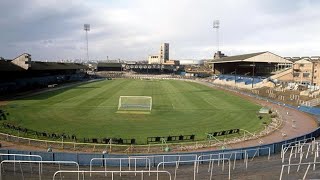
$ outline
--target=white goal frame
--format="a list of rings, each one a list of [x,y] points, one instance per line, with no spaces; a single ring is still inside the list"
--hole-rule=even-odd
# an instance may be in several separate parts
[[[147,110],[151,111],[152,109],[152,97],[150,96],[121,96],[119,97],[118,110],[122,110],[120,109],[122,104],[121,105],[122,101],[122,98],[140,98],[149,99],[150,105],[149,104],[149,109]],[[137,111],[139,110],[137,109],[136,109]],[[129,108],[128,110],[130,110]]]

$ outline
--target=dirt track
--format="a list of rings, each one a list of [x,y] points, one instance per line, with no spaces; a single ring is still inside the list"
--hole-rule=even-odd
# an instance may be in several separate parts
[[[283,123],[282,128],[273,132],[268,135],[261,138],[263,140],[263,144],[268,144],[281,141],[290,139],[311,132],[319,126],[315,117],[311,115],[294,109],[283,106],[283,104],[276,104],[262,100],[256,98],[220,88],[219,89],[226,91],[258,104],[262,106],[266,106],[276,110],[283,117]],[[228,148],[241,148],[260,145],[259,139],[253,139],[255,140],[250,140],[237,143],[228,146]],[[217,88],[211,84],[204,82],[200,82],[200,83],[213,88]],[[282,136],[284,132],[285,136]],[[215,147],[210,149],[216,149]]]

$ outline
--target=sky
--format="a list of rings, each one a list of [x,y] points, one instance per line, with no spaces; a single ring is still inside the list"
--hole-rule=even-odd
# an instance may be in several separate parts
[[[219,49],[228,56],[265,51],[269,51],[284,57],[291,56],[320,56],[320,1],[316,0],[89,0],[0,0],[0,57],[11,59],[25,52],[32,55],[33,60],[86,59],[86,36],[82,26],[87,23],[91,25],[91,29],[88,33],[90,59],[100,59],[147,60],[148,55],[157,54],[161,43],[170,43],[170,59],[197,59],[212,58],[214,53],[217,49],[217,32],[212,28],[214,20],[220,20],[219,37]]]

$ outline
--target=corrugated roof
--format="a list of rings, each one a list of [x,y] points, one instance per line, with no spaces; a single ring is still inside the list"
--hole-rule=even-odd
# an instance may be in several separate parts
[[[74,63],[68,63],[50,62],[42,62],[32,61],[31,63],[30,61],[31,67],[28,69],[33,70],[63,70],[80,69],[88,69],[88,67],[82,64]]]
[[[211,61],[212,62],[227,62],[238,61],[242,61],[249,58],[265,53],[267,52],[257,52],[259,53],[254,53],[239,55],[234,56],[224,57]]]

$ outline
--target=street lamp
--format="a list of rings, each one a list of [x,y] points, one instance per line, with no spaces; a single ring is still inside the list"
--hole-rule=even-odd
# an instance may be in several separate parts
[[[90,24],[84,24],[84,31],[86,31],[86,43],[87,47],[86,45],[87,51],[87,61],[89,61],[88,45],[88,31],[90,31]]]

